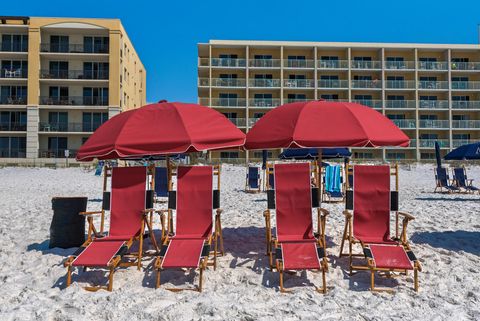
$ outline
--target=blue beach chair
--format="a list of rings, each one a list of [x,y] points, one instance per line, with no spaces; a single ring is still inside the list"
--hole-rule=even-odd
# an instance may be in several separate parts
[[[155,167],[154,188],[155,195],[155,199],[158,203],[160,201],[159,198],[166,198],[168,197],[169,185],[168,187],[169,180],[169,176],[168,169],[165,167]]]
[[[248,166],[248,168],[246,178],[246,183],[245,190],[246,192],[255,193],[261,192],[261,172],[260,167],[256,166]]]
[[[458,168],[454,168],[453,171],[453,179],[455,183],[456,187],[457,187],[466,191],[466,192],[470,192],[474,193],[480,191],[477,187],[473,186],[473,179],[468,179],[467,176],[466,171],[464,167],[460,167]]]
[[[434,192],[444,192],[444,190],[448,193],[461,191],[460,190],[460,189],[452,184],[454,180],[450,180],[449,177],[447,169],[442,167],[437,167],[436,169],[435,167],[435,172],[436,186]]]

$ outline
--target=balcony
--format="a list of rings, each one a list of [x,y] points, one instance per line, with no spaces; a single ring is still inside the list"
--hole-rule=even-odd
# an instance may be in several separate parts
[[[460,146],[472,143],[472,141],[467,139],[452,139],[452,147],[455,148],[460,147]]]
[[[76,53],[99,54],[109,54],[109,45],[105,44],[90,45],[78,44],[60,44],[40,43],[40,51],[50,53]]]
[[[446,71],[447,69],[448,71],[448,63],[446,62],[433,62],[419,61],[418,65],[418,69],[423,70]]]
[[[68,105],[75,106],[108,106],[108,97],[98,97],[76,96],[66,96],[56,97],[40,96],[40,105],[61,105],[70,106]]]
[[[480,70],[480,62],[451,62],[451,70],[454,71],[458,70],[463,71],[476,71]]]
[[[414,100],[386,100],[385,103],[385,108],[398,109],[415,109],[416,107],[416,101]]]
[[[453,81],[452,80],[451,85],[452,90],[476,90],[480,89],[480,81]]]
[[[417,147],[417,140],[415,139],[410,139],[410,142],[409,147]]]
[[[249,82],[249,86],[252,87],[275,88],[279,88],[281,84],[281,80],[279,79],[250,79]]]
[[[418,89],[431,90],[437,90],[448,89],[448,81],[418,81]]]
[[[287,88],[314,88],[315,86],[315,81],[312,79],[288,79],[284,80],[284,87]]]
[[[5,78],[10,79],[8,78],[17,79],[26,79],[28,76],[28,70],[26,69],[2,69],[0,73],[0,78]]]
[[[419,120],[419,128],[426,129],[448,129],[449,127],[449,120]]]
[[[275,107],[279,106],[281,104],[281,100],[278,98],[252,98],[254,99],[249,99],[249,106],[252,107],[266,108]]]
[[[16,148],[1,148],[0,151],[0,158],[25,158],[26,156],[26,149]]]
[[[385,83],[385,88],[390,89],[415,89],[415,81],[411,80],[386,80]]]
[[[0,104],[3,105],[26,105],[27,101],[27,96],[0,96]]]
[[[313,69],[315,66],[314,60],[292,59],[284,59],[284,67],[287,68],[306,68]]]
[[[381,61],[351,61],[351,65],[352,69],[380,69],[382,68],[382,64]]]
[[[251,127],[255,125],[256,123],[260,118],[249,118],[248,123],[249,127]]]
[[[416,127],[416,120],[414,119],[393,119],[392,122],[398,127],[402,129],[415,129]]]
[[[24,123],[6,122],[0,122],[0,131],[26,131],[27,127],[27,125],[28,124]]]
[[[419,100],[419,108],[424,109],[448,109],[449,107],[449,105],[448,100]]]
[[[210,59],[208,58],[198,58],[198,66],[203,67],[209,67],[210,65]]]
[[[480,121],[478,120],[451,120],[452,128],[457,129],[480,129]]]
[[[246,127],[246,119],[244,118],[228,118],[232,123],[238,127]]]
[[[218,67],[237,68],[242,68],[246,67],[246,59],[230,58],[211,58],[211,66],[214,67]]]
[[[480,101],[452,101],[452,108],[457,109],[480,109]]]
[[[100,127],[102,123],[61,123],[55,122],[57,123],[39,122],[39,131],[44,132],[93,132]]]
[[[352,88],[369,89],[381,89],[382,86],[382,82],[379,80],[352,80]]]
[[[314,100],[313,98],[285,98],[284,101],[284,103],[293,103],[309,101]]]
[[[3,52],[28,52],[28,43],[27,41],[23,42],[19,42],[16,41],[12,42],[1,42],[0,45],[0,51]]]
[[[211,80],[211,86],[214,87],[245,87],[246,85],[246,80],[244,79],[230,78],[214,78],[212,79]],[[203,79],[207,81],[207,85],[206,86],[208,86],[208,79]],[[201,86],[205,86],[204,84],[200,83]]]
[[[38,152],[38,157],[41,158],[65,158],[65,149],[40,149]],[[77,153],[77,150],[68,149],[69,153],[68,159],[69,158],[75,158]]]
[[[419,147],[424,148],[434,148],[435,146],[435,142],[439,142],[438,143],[441,148],[449,148],[449,140],[447,139],[419,139]]]
[[[256,68],[280,68],[281,64],[281,60],[279,59],[250,59],[249,62],[249,67]]]
[[[385,69],[392,70],[410,70],[415,69],[415,62],[413,61],[385,61]]]
[[[382,100],[363,99],[353,99],[352,102],[356,103],[373,108],[380,109],[382,108]]]
[[[50,70],[40,70],[40,79],[68,79],[89,80],[109,80],[109,74],[108,70]]]
[[[211,98],[210,102],[210,106],[213,107],[245,107],[246,105],[246,99],[244,98]]]
[[[334,80],[328,79],[322,79],[318,81],[318,87],[321,88],[341,88],[348,89],[348,80],[338,80],[332,79]]]
[[[318,69],[348,69],[349,65],[349,64],[348,60],[318,60],[318,65],[317,63]]]

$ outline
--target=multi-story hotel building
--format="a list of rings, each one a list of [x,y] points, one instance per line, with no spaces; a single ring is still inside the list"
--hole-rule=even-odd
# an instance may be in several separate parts
[[[268,41],[224,41],[212,40],[208,43],[198,45],[198,99],[200,104],[214,108],[222,112],[240,128],[247,132],[261,116],[273,108],[289,102],[320,99],[357,102],[375,109],[392,119],[412,140],[409,148],[353,149],[354,157],[358,159],[412,160],[426,160],[434,158],[434,142],[438,141],[444,153],[463,144],[480,139],[480,45],[365,43],[284,42]],[[245,158],[245,152],[226,151],[212,155],[221,158]],[[248,157],[253,160],[261,157],[259,152],[249,152]]]
[[[0,17],[0,163],[32,163],[39,164],[53,162],[60,158],[74,158],[76,151],[95,129],[108,119],[123,110],[139,107],[145,104],[146,96],[146,71],[124,29],[120,21],[116,19],[40,18],[18,17]]]

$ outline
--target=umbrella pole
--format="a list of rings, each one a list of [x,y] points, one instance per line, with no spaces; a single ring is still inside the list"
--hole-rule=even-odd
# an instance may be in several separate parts
[[[317,179],[319,198],[320,204],[321,204],[323,200],[322,185],[323,185],[321,180],[322,176],[322,150],[320,147],[318,150],[318,158],[317,162],[318,162],[317,168],[318,166],[317,175]]]
[[[167,177],[167,189],[169,193],[171,191],[172,179],[172,170],[169,156],[167,155],[165,159],[166,159]],[[169,233],[172,233],[173,231],[173,223],[172,212],[169,208],[168,210],[167,225],[167,229]]]

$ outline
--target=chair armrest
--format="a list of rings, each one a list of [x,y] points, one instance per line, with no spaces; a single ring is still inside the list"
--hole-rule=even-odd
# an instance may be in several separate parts
[[[405,219],[410,220],[414,220],[415,218],[415,217],[408,213],[404,212],[398,212],[399,215],[404,217]]]
[[[324,216],[328,216],[329,215],[329,211],[327,209],[321,208],[317,208],[318,210],[319,215],[320,213]]]
[[[352,213],[350,211],[346,210],[345,209],[342,213],[344,214],[346,218],[350,218],[352,217]]]
[[[217,215],[221,215],[223,213],[223,209],[218,208],[217,210],[216,208],[216,213]]]
[[[104,212],[102,211],[87,211],[85,212],[79,212],[79,215],[88,215],[101,214]]]

